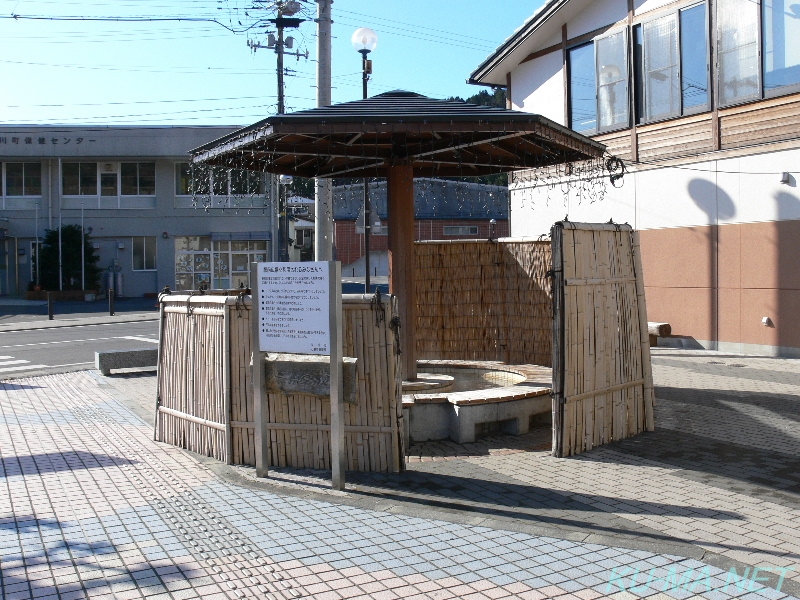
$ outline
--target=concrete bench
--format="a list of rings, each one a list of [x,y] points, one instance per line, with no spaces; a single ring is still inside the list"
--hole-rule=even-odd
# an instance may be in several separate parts
[[[138,349],[111,351],[95,352],[95,366],[102,374],[106,376],[110,374],[112,369],[121,369],[141,367],[153,367],[157,366],[158,356],[158,348],[145,348],[143,349]]]
[[[485,424],[497,424],[502,433],[516,435],[528,433],[532,416],[551,412],[551,388],[523,385],[518,386],[447,394],[417,394],[405,396],[403,401],[405,424],[407,428],[407,442],[416,442],[449,439],[459,444],[471,443],[476,440],[477,426]]]

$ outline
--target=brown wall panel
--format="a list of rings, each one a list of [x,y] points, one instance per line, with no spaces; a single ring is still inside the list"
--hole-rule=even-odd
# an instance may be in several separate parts
[[[744,289],[741,291],[742,305],[741,328],[741,340],[735,340],[750,344],[779,345],[779,322],[784,319],[778,319],[777,314],[780,310],[778,289]],[[765,316],[770,317],[775,323],[775,327],[767,327],[761,324],[761,319]]]
[[[723,288],[718,291],[718,307],[719,340],[725,342],[733,342],[737,343],[742,341],[742,329],[741,325],[742,321],[741,313],[742,309],[741,290],[737,288]]]
[[[674,335],[690,336],[700,340],[800,348],[800,219],[789,221],[736,224],[708,227],[684,228],[641,231],[644,276],[647,292],[648,320],[670,322]],[[769,317],[773,325],[763,326],[762,317]]]
[[[713,273],[714,240],[712,238],[712,229],[708,227],[691,227],[640,231],[645,284],[649,287],[711,287],[714,280]]]
[[[737,289],[741,287],[743,279],[742,276],[742,228],[733,226],[722,226],[717,229],[719,254],[718,265],[718,279],[720,288],[732,288]]]
[[[713,335],[711,319],[713,297],[712,290],[708,288],[682,288],[656,287],[646,286],[646,297],[648,321],[667,322],[671,324],[673,335],[682,336],[690,336],[696,339],[706,340],[713,339]],[[647,268],[643,266],[645,281],[647,281],[648,273]]]

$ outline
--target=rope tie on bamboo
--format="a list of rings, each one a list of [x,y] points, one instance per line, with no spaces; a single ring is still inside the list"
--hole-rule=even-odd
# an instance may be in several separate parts
[[[395,355],[401,355],[400,338],[400,332],[401,322],[399,316],[394,316],[391,320],[389,326],[394,334],[395,342]]]
[[[370,303],[371,305],[371,309],[375,315],[375,322],[376,326],[380,326],[381,322],[385,322],[385,308],[382,302],[381,298],[381,294],[380,290],[376,288],[375,294],[373,296]]]
[[[236,295],[235,305],[235,309],[237,314],[237,318],[243,318],[242,311],[248,310],[245,304],[245,297],[250,290],[244,289]]]
[[[195,291],[193,290],[191,291],[190,291],[187,297],[186,302],[187,317],[192,316],[194,309],[191,304],[191,300],[194,295],[195,295]]]

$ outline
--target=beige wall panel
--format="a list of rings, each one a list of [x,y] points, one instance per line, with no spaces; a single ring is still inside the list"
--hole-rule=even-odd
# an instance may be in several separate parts
[[[634,0],[634,11],[637,16],[656,9],[671,3],[674,0]]]
[[[597,0],[587,4],[585,9],[568,21],[568,32],[569,38],[574,38],[597,29],[619,22],[627,18],[627,0]]]
[[[519,65],[512,73],[511,97],[513,109],[539,114],[560,124],[564,124],[564,97],[563,64],[561,51],[557,51]]]

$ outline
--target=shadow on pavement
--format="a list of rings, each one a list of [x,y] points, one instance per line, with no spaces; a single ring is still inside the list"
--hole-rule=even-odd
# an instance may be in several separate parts
[[[81,451],[66,451],[33,455],[6,457],[0,459],[0,467],[3,477],[9,477],[17,475],[24,476],[55,472],[63,472],[84,469],[102,468],[136,464],[136,461],[120,457]]]

